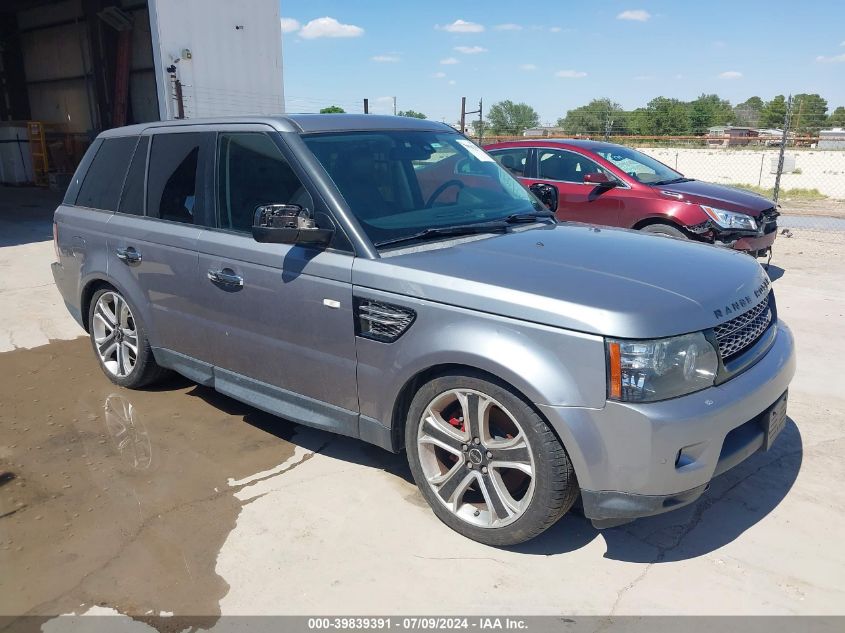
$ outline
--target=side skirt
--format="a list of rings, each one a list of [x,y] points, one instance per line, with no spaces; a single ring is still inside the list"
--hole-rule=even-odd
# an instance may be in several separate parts
[[[293,422],[331,432],[364,440],[390,451],[394,451],[390,429],[379,422],[355,412],[331,405],[212,365],[174,351],[161,348],[154,348],[154,355],[158,364],[173,370],[204,386],[212,387],[219,392],[261,410]]]

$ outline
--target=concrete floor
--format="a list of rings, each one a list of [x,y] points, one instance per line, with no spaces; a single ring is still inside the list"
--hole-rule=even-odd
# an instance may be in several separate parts
[[[462,538],[438,522],[414,487],[404,459],[357,441],[299,427],[178,378],[151,391],[133,392],[114,387],[100,372],[83,332],[70,320],[50,280],[50,263],[49,217],[13,225],[0,204],[0,377],[0,471],[12,473],[0,482],[0,615],[42,615],[45,631],[63,630],[52,616],[63,613],[122,613],[142,620],[159,614],[206,616],[202,626],[213,626],[221,614],[845,614],[845,490],[838,485],[845,479],[845,396],[840,385],[845,374],[845,341],[841,332],[845,310],[845,251],[841,237],[793,230],[794,237],[778,239],[771,271],[781,316],[794,328],[800,368],[790,392],[790,422],[770,453],[758,454],[717,480],[696,505],[600,533],[579,515],[568,516],[536,540],[517,548],[493,549]]]

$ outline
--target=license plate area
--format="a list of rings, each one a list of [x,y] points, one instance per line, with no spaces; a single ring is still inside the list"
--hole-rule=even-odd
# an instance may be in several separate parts
[[[768,410],[763,413],[761,421],[765,435],[763,449],[769,451],[778,435],[781,433],[785,426],[787,418],[787,406],[788,392],[782,395]]]

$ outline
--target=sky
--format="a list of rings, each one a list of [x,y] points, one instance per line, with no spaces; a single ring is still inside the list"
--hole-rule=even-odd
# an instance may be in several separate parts
[[[491,0],[280,0],[286,103],[288,112],[309,112],[334,103],[351,112],[362,112],[364,97],[369,98],[371,113],[392,113],[394,96],[399,110],[414,109],[433,119],[454,123],[459,117],[461,96],[467,96],[468,110],[474,110],[482,97],[485,109],[503,99],[527,103],[537,109],[542,124],[554,124],[567,110],[607,96],[627,109],[639,108],[656,95],[691,100],[703,93],[716,93],[735,104],[755,95],[766,100],[777,94],[818,93],[828,100],[829,111],[845,103],[845,2],[839,0],[788,2],[781,0],[633,1],[573,2],[569,0],[533,0],[529,3]]]

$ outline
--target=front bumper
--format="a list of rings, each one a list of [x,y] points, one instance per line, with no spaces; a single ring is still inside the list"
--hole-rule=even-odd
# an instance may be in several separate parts
[[[764,434],[758,418],[785,393],[795,371],[794,341],[789,328],[779,320],[775,340],[768,352],[746,371],[720,385],[689,395],[661,402],[640,404],[608,401],[603,409],[592,409],[538,405],[560,436],[571,458],[581,489],[585,515],[600,528],[671,510],[695,501],[704,491],[713,477],[735,466],[762,447]]]

